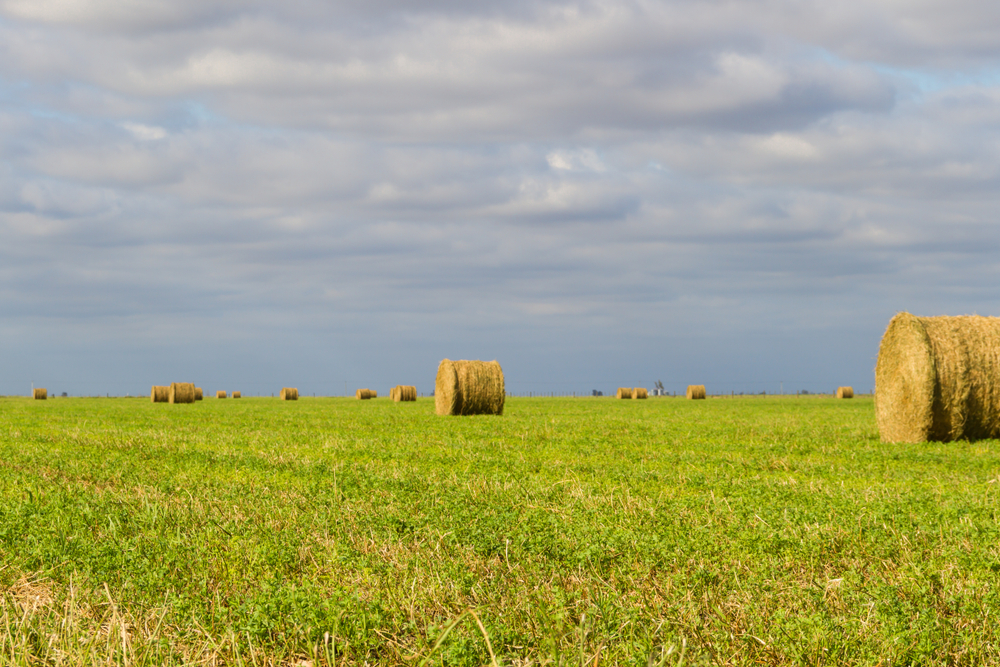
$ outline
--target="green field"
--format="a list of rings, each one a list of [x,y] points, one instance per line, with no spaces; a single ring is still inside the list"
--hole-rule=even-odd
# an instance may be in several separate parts
[[[0,664],[576,665],[777,664],[983,664],[1000,662],[1000,446],[997,441],[888,445],[879,443],[870,398],[748,397],[705,400],[509,399],[504,417],[436,417],[431,398],[400,404],[332,398],[214,400],[188,405],[151,404],[147,399],[0,399]]]

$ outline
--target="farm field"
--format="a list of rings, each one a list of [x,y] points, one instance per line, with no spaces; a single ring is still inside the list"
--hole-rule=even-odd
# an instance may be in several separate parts
[[[878,440],[871,398],[754,397],[691,401],[675,397],[623,402],[608,398],[510,398],[503,417],[437,417],[431,399],[402,403],[334,398],[207,400],[193,405],[151,404],[148,399],[0,399],[0,664],[412,665],[983,664],[1000,662],[1000,444],[996,441],[886,445]]]

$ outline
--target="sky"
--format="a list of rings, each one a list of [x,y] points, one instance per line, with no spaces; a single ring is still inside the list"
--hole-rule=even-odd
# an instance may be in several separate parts
[[[261,396],[295,385],[303,395],[336,395],[409,383],[429,393],[441,358],[499,360],[513,393],[587,393],[662,382],[669,392],[704,383],[709,392],[831,392],[840,384],[871,392],[879,340],[894,313],[1000,315],[1000,4],[975,0],[548,1],[498,0],[0,0],[0,394],[27,394],[32,386],[73,395],[139,395],[174,380]]]

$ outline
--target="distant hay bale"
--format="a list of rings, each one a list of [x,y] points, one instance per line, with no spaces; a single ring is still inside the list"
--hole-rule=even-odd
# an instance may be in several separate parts
[[[437,415],[468,415],[485,414],[502,415],[506,396],[503,371],[498,361],[485,362],[477,360],[462,360],[454,361],[445,359],[440,362],[435,383],[435,407]]]
[[[203,389],[199,387],[195,387],[195,401],[199,401],[203,400]]]
[[[288,388],[286,387],[281,390],[279,396],[281,400],[290,401],[294,401],[298,400],[298,392],[297,388]]]
[[[227,398],[227,392],[223,390],[218,390],[216,394],[216,398],[219,399],[223,399]]]
[[[648,399],[648,392],[646,388],[633,388],[633,399]]]
[[[616,396],[617,399],[633,399],[632,388],[624,388],[620,387],[617,391]]]
[[[47,389],[43,388],[33,388],[33,398],[36,400],[47,400]]]
[[[875,371],[875,412],[880,435],[886,442],[908,442],[994,439],[1000,437],[1000,318],[976,316],[917,317],[901,311],[892,318],[881,341]]]
[[[706,398],[706,390],[704,385],[688,385],[686,392],[687,399],[696,400]]]
[[[160,402],[169,402],[169,394],[170,386],[157,386],[153,385],[151,391],[151,402],[157,403]]]
[[[195,402],[195,387],[193,383],[170,383],[168,394],[168,402],[172,404],[183,404]]]
[[[373,392],[366,388],[356,390],[356,398],[359,400],[367,400],[373,398]]]
[[[842,386],[837,388],[836,397],[839,399],[846,399],[853,398],[854,396],[853,388],[848,386]]]
[[[236,399],[237,398],[241,398],[241,392],[239,391],[233,391],[232,394],[232,398]]]
[[[414,386],[397,385],[390,390],[390,398],[396,402],[407,402],[416,400],[416,387]]]

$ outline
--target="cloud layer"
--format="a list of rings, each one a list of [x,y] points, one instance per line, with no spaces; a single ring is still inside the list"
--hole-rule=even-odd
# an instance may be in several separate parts
[[[448,2],[205,2],[141,0],[0,0],[0,240],[0,341],[9,353],[0,391],[19,393],[30,380],[77,392],[133,390],[180,372],[266,388],[298,377],[305,392],[343,391],[341,384],[429,384],[441,356],[499,358],[513,390],[570,391],[663,381],[677,388],[702,379],[736,391],[869,386],[880,332],[894,312],[997,314],[997,299],[989,288],[997,267],[1000,11],[980,2]]]

